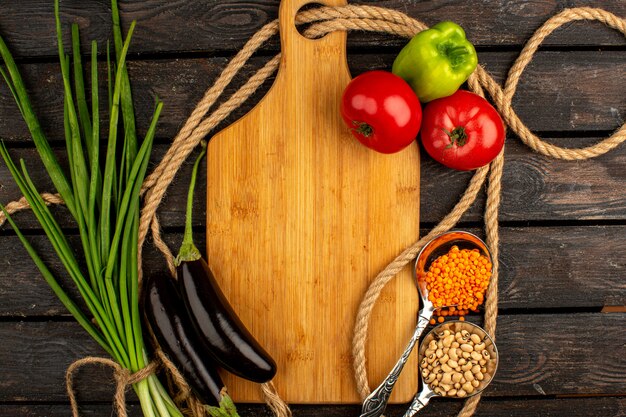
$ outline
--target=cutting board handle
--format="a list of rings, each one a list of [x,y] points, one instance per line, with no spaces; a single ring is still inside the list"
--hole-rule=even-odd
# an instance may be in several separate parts
[[[287,62],[298,62],[298,56],[302,48],[322,48],[333,47],[337,48],[338,55],[344,58],[345,63],[345,45],[346,33],[342,31],[331,33],[320,39],[314,40],[307,39],[298,32],[295,23],[295,17],[297,13],[304,5],[311,4],[321,4],[329,6],[339,6],[348,4],[346,0],[281,0],[279,12],[279,23],[283,66]],[[345,66],[347,70],[347,62]]]

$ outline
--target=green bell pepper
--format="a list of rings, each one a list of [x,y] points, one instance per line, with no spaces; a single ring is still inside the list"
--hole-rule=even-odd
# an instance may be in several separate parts
[[[407,81],[422,102],[428,102],[435,99],[452,95],[465,82],[476,67],[478,60],[474,47],[466,38],[464,30],[458,25],[449,21],[444,21],[415,35],[411,40],[401,51],[393,63],[392,72]]]

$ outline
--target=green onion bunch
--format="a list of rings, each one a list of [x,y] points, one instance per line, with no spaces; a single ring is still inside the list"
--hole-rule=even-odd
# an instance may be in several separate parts
[[[95,40],[91,45],[91,104],[87,99],[81,59],[78,26],[72,25],[72,59],[64,51],[59,13],[59,2],[55,0],[55,13],[60,63],[64,89],[64,128],[69,176],[60,166],[33,110],[23,81],[14,60],[3,39],[0,36],[0,51],[4,64],[0,71],[9,88],[26,123],[47,172],[78,227],[83,250],[79,262],[61,229],[33,183],[23,160],[18,165],[13,162],[4,144],[0,144],[0,154],[44,231],[89,311],[84,311],[68,295],[2,206],[12,227],[47,282],[63,304],[97,343],[123,367],[133,373],[145,367],[149,362],[144,343],[138,300],[138,234],[140,207],[140,189],[146,173],[162,103],[157,100],[150,126],[142,142],[137,139],[130,83],[126,65],[126,58],[135,22],[131,25],[124,40],[121,33],[117,0],[112,0],[112,12],[115,62],[112,63],[109,44],[106,49],[108,76],[108,137],[101,139],[100,100],[98,95],[97,46]],[[133,385],[139,398],[144,415],[148,417],[183,416],[154,374]]]

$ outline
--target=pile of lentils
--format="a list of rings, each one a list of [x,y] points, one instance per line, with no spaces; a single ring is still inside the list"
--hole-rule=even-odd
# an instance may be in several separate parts
[[[483,254],[477,249],[460,249],[455,245],[445,254],[436,258],[422,278],[425,280],[428,292],[428,297],[436,309],[434,315],[438,316],[438,323],[443,323],[445,316],[460,316],[461,322],[470,311],[478,312],[478,307],[483,304],[486,292],[492,273],[492,264],[487,256]],[[435,325],[435,320],[431,319],[430,323]]]
[[[480,335],[464,330],[457,331],[443,330],[436,334],[436,339],[431,340],[426,350],[420,364],[423,381],[437,394],[443,396],[462,398],[472,394],[484,383],[489,382],[495,367],[490,353],[486,347],[485,340]]]

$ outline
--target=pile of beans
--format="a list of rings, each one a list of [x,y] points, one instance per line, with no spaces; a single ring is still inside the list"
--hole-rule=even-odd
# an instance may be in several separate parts
[[[420,364],[423,381],[437,394],[443,396],[462,398],[472,394],[477,390],[482,388],[481,384],[489,382],[495,369],[495,362],[486,346],[486,340],[478,334],[463,330],[458,331],[442,330],[429,343]]]

